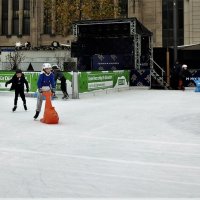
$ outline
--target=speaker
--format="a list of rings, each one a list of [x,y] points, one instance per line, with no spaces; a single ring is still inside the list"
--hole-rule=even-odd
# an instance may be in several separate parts
[[[80,44],[77,42],[72,42],[71,45],[71,57],[80,57],[81,56],[81,52],[80,49],[81,51]]]

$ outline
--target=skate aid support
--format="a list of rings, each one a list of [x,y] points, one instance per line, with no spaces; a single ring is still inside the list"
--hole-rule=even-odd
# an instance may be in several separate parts
[[[51,124],[58,124],[59,120],[59,117],[55,109],[52,105],[51,101],[51,97],[52,95],[50,91],[46,91],[44,92],[43,93],[43,94],[46,98],[45,106],[44,115],[42,119],[40,120],[42,123]]]

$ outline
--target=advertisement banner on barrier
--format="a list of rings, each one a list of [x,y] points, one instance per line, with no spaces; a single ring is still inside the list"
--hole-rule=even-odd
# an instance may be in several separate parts
[[[29,91],[31,92],[35,92],[37,89],[37,80],[40,72],[23,72],[25,76],[26,80],[27,79],[29,86]],[[12,78],[15,73],[15,71],[0,71],[0,91],[9,91],[9,90],[11,86],[11,84],[6,87],[5,88],[5,83]]]
[[[110,88],[114,88],[129,87],[129,83],[130,71],[128,70],[121,70],[117,71],[101,71],[83,72],[79,72],[79,77],[78,75],[79,81],[79,91],[80,93],[93,91],[96,90],[102,90]],[[42,72],[23,72],[29,84],[29,91],[32,92],[36,92],[37,90],[37,82],[39,75]],[[9,91],[11,85],[6,86],[5,88],[5,83],[12,78],[12,76],[16,73],[13,71],[0,71],[0,91]],[[64,75],[67,81],[67,90],[70,95],[72,92],[72,76],[73,72],[63,72]],[[60,82],[59,80],[57,81],[56,90],[60,92]]]
[[[88,74],[88,88],[89,92],[90,90],[101,89],[112,88],[113,86],[113,75],[112,73],[109,73],[105,74]]]
[[[23,72],[28,82],[29,86],[29,91],[32,92],[36,92],[37,90],[37,82],[39,75],[42,72]],[[0,91],[9,91],[11,84],[6,87],[5,88],[5,83],[12,78],[15,73],[15,71],[0,71]],[[67,85],[68,93],[71,93],[71,87],[72,77],[72,73],[70,72],[63,72],[64,75],[67,81]],[[60,91],[60,81],[57,81],[56,88],[57,91]]]
[[[102,71],[84,72],[80,72],[79,75],[79,91],[80,93],[84,92],[88,92],[96,90],[102,90],[110,88],[114,88],[127,87],[129,86],[129,74],[130,74],[129,70],[121,70],[117,71]]]
[[[5,88],[5,83],[12,78],[13,74],[13,73],[6,72],[2,73],[4,72],[0,72],[0,90],[7,90],[6,86]]]

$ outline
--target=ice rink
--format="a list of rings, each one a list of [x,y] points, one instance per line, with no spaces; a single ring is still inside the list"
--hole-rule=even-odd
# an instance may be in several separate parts
[[[60,123],[56,125],[49,125],[33,120],[36,104],[36,98],[27,98],[28,111],[24,111],[21,99],[19,99],[17,111],[12,113],[14,94],[0,94],[0,180],[0,198],[91,198],[147,198],[187,198],[200,197],[200,93],[196,93],[192,90],[181,91],[163,90],[133,90],[114,92],[114,93],[84,96],[79,99],[61,100],[52,101],[60,117]],[[39,119],[43,116],[41,112]]]

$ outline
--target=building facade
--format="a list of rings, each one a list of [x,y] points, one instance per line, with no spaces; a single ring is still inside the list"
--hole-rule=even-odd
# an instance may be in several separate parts
[[[51,31],[45,22],[44,15],[44,11],[43,0],[0,0],[0,46],[2,47],[11,46],[15,46],[15,42],[21,42],[23,45],[27,41],[29,41],[33,47],[37,47],[41,46],[50,45],[52,41],[58,41],[61,43],[66,44],[71,38],[71,36],[65,37],[60,36],[62,35],[57,35],[53,34],[54,32],[53,26],[51,26]]]
[[[49,25],[45,20],[43,0],[0,0],[0,46],[14,46],[16,42],[24,43],[28,40],[34,48],[47,45],[50,45],[52,41],[58,41],[61,43],[65,44],[72,40],[72,36],[65,37],[55,34],[55,27],[53,24]],[[153,41],[155,47],[164,47],[173,46],[173,0],[114,0],[114,2],[119,4],[121,8],[121,17],[137,17],[147,28],[153,32]],[[178,22],[177,41],[178,45],[183,45],[200,43],[200,0],[177,0],[177,10]]]
[[[184,44],[188,45],[189,44],[195,44],[200,43],[200,1],[198,0],[184,0]]]
[[[147,28],[153,32],[154,47],[164,47],[173,46],[173,0],[129,0],[128,5],[128,17],[137,17]],[[200,43],[200,0],[177,0],[177,16],[178,20],[177,25],[177,45],[186,45]]]
[[[31,43],[32,47],[37,47],[50,45],[53,41],[57,41],[63,44],[68,44],[72,39],[73,41],[73,36],[71,35],[64,37],[61,35],[56,35],[56,31],[55,22],[56,19],[52,18],[52,22],[49,23],[48,16],[55,17],[55,15],[51,15],[54,10],[46,11],[44,8],[44,0],[0,0],[0,46],[3,47],[10,46],[14,46],[17,41],[23,44],[28,41]],[[119,4],[122,8],[120,11],[122,17],[127,17],[127,12],[128,0],[113,0],[114,4]],[[53,2],[57,0],[52,0]]]

